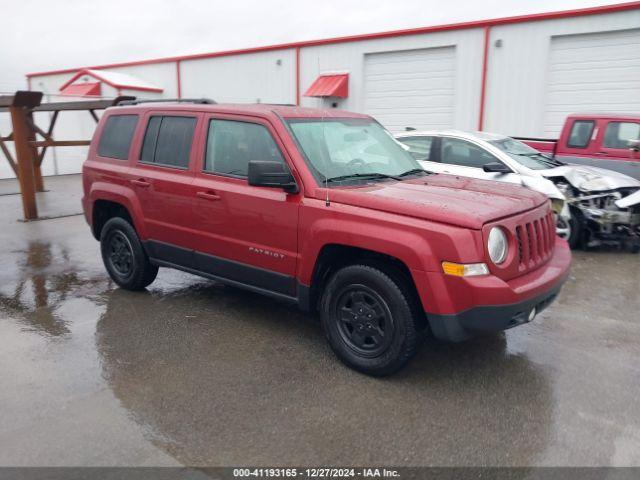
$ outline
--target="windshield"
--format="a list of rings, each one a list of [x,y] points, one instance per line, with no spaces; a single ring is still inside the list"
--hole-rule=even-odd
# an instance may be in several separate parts
[[[509,155],[520,164],[528,168],[535,170],[542,170],[552,168],[563,165],[563,163],[546,156],[538,151],[523,143],[512,138],[503,138],[505,139],[489,141],[489,143],[493,145]]]
[[[302,149],[318,182],[332,181],[379,181],[389,177],[396,177],[406,174],[426,174],[419,165],[381,125],[370,119],[299,119],[289,120],[288,124]]]

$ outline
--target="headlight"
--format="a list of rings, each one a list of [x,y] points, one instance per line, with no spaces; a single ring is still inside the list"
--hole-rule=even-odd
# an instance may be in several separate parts
[[[565,202],[564,200],[555,198],[551,198],[552,209],[555,214],[559,214],[562,212]]]
[[[504,262],[508,253],[508,245],[507,238],[503,230],[499,227],[493,227],[489,233],[488,242],[488,250],[491,261],[496,264],[500,264]]]
[[[559,182],[555,184],[557,188],[565,197],[567,199],[571,198],[573,196],[572,191],[572,189],[569,184],[563,182]]]

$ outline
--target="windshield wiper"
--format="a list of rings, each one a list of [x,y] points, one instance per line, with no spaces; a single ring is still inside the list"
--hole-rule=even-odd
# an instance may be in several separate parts
[[[530,157],[528,158],[540,157],[542,162],[549,164],[553,166],[560,166],[565,165],[564,163],[557,160],[553,158],[547,156],[541,153],[520,153],[510,152],[510,153],[521,156]]]
[[[389,175],[381,173],[375,172],[373,173],[356,173],[327,178],[325,181],[329,183],[330,182],[337,182],[345,180],[354,179],[383,179],[390,178],[396,180],[402,179],[398,176]]]
[[[540,153],[540,157],[541,156],[554,164],[558,166],[568,165],[567,164],[567,163],[561,161],[547,155]]]
[[[422,174],[429,175],[433,173],[420,168],[415,168],[402,173],[397,176],[400,177],[404,177],[415,174]]]

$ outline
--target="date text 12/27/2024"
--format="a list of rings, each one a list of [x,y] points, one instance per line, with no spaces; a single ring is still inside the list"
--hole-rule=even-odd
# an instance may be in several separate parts
[[[384,468],[238,468],[233,470],[233,474],[234,478],[355,478],[359,477],[366,478],[399,478],[400,474],[397,470]]]

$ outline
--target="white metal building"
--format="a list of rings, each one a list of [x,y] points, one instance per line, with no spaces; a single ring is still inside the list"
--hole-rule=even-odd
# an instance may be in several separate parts
[[[557,135],[566,115],[584,111],[640,112],[640,1],[624,4],[481,21],[221,52],[27,74],[29,87],[49,94],[99,95],[133,94],[139,97],[189,98],[208,97],[220,102],[288,103],[358,111],[373,115],[392,131],[399,131],[408,126],[423,129],[443,128],[478,129],[515,135],[551,137]],[[76,148],[68,153],[58,149],[56,173],[78,172],[85,153]],[[88,130],[94,128],[90,118],[72,118],[64,124],[65,132],[84,128],[75,124],[84,122]],[[43,166],[45,175],[54,173],[53,162],[47,158]],[[4,165],[0,165],[0,176],[13,173]]]

